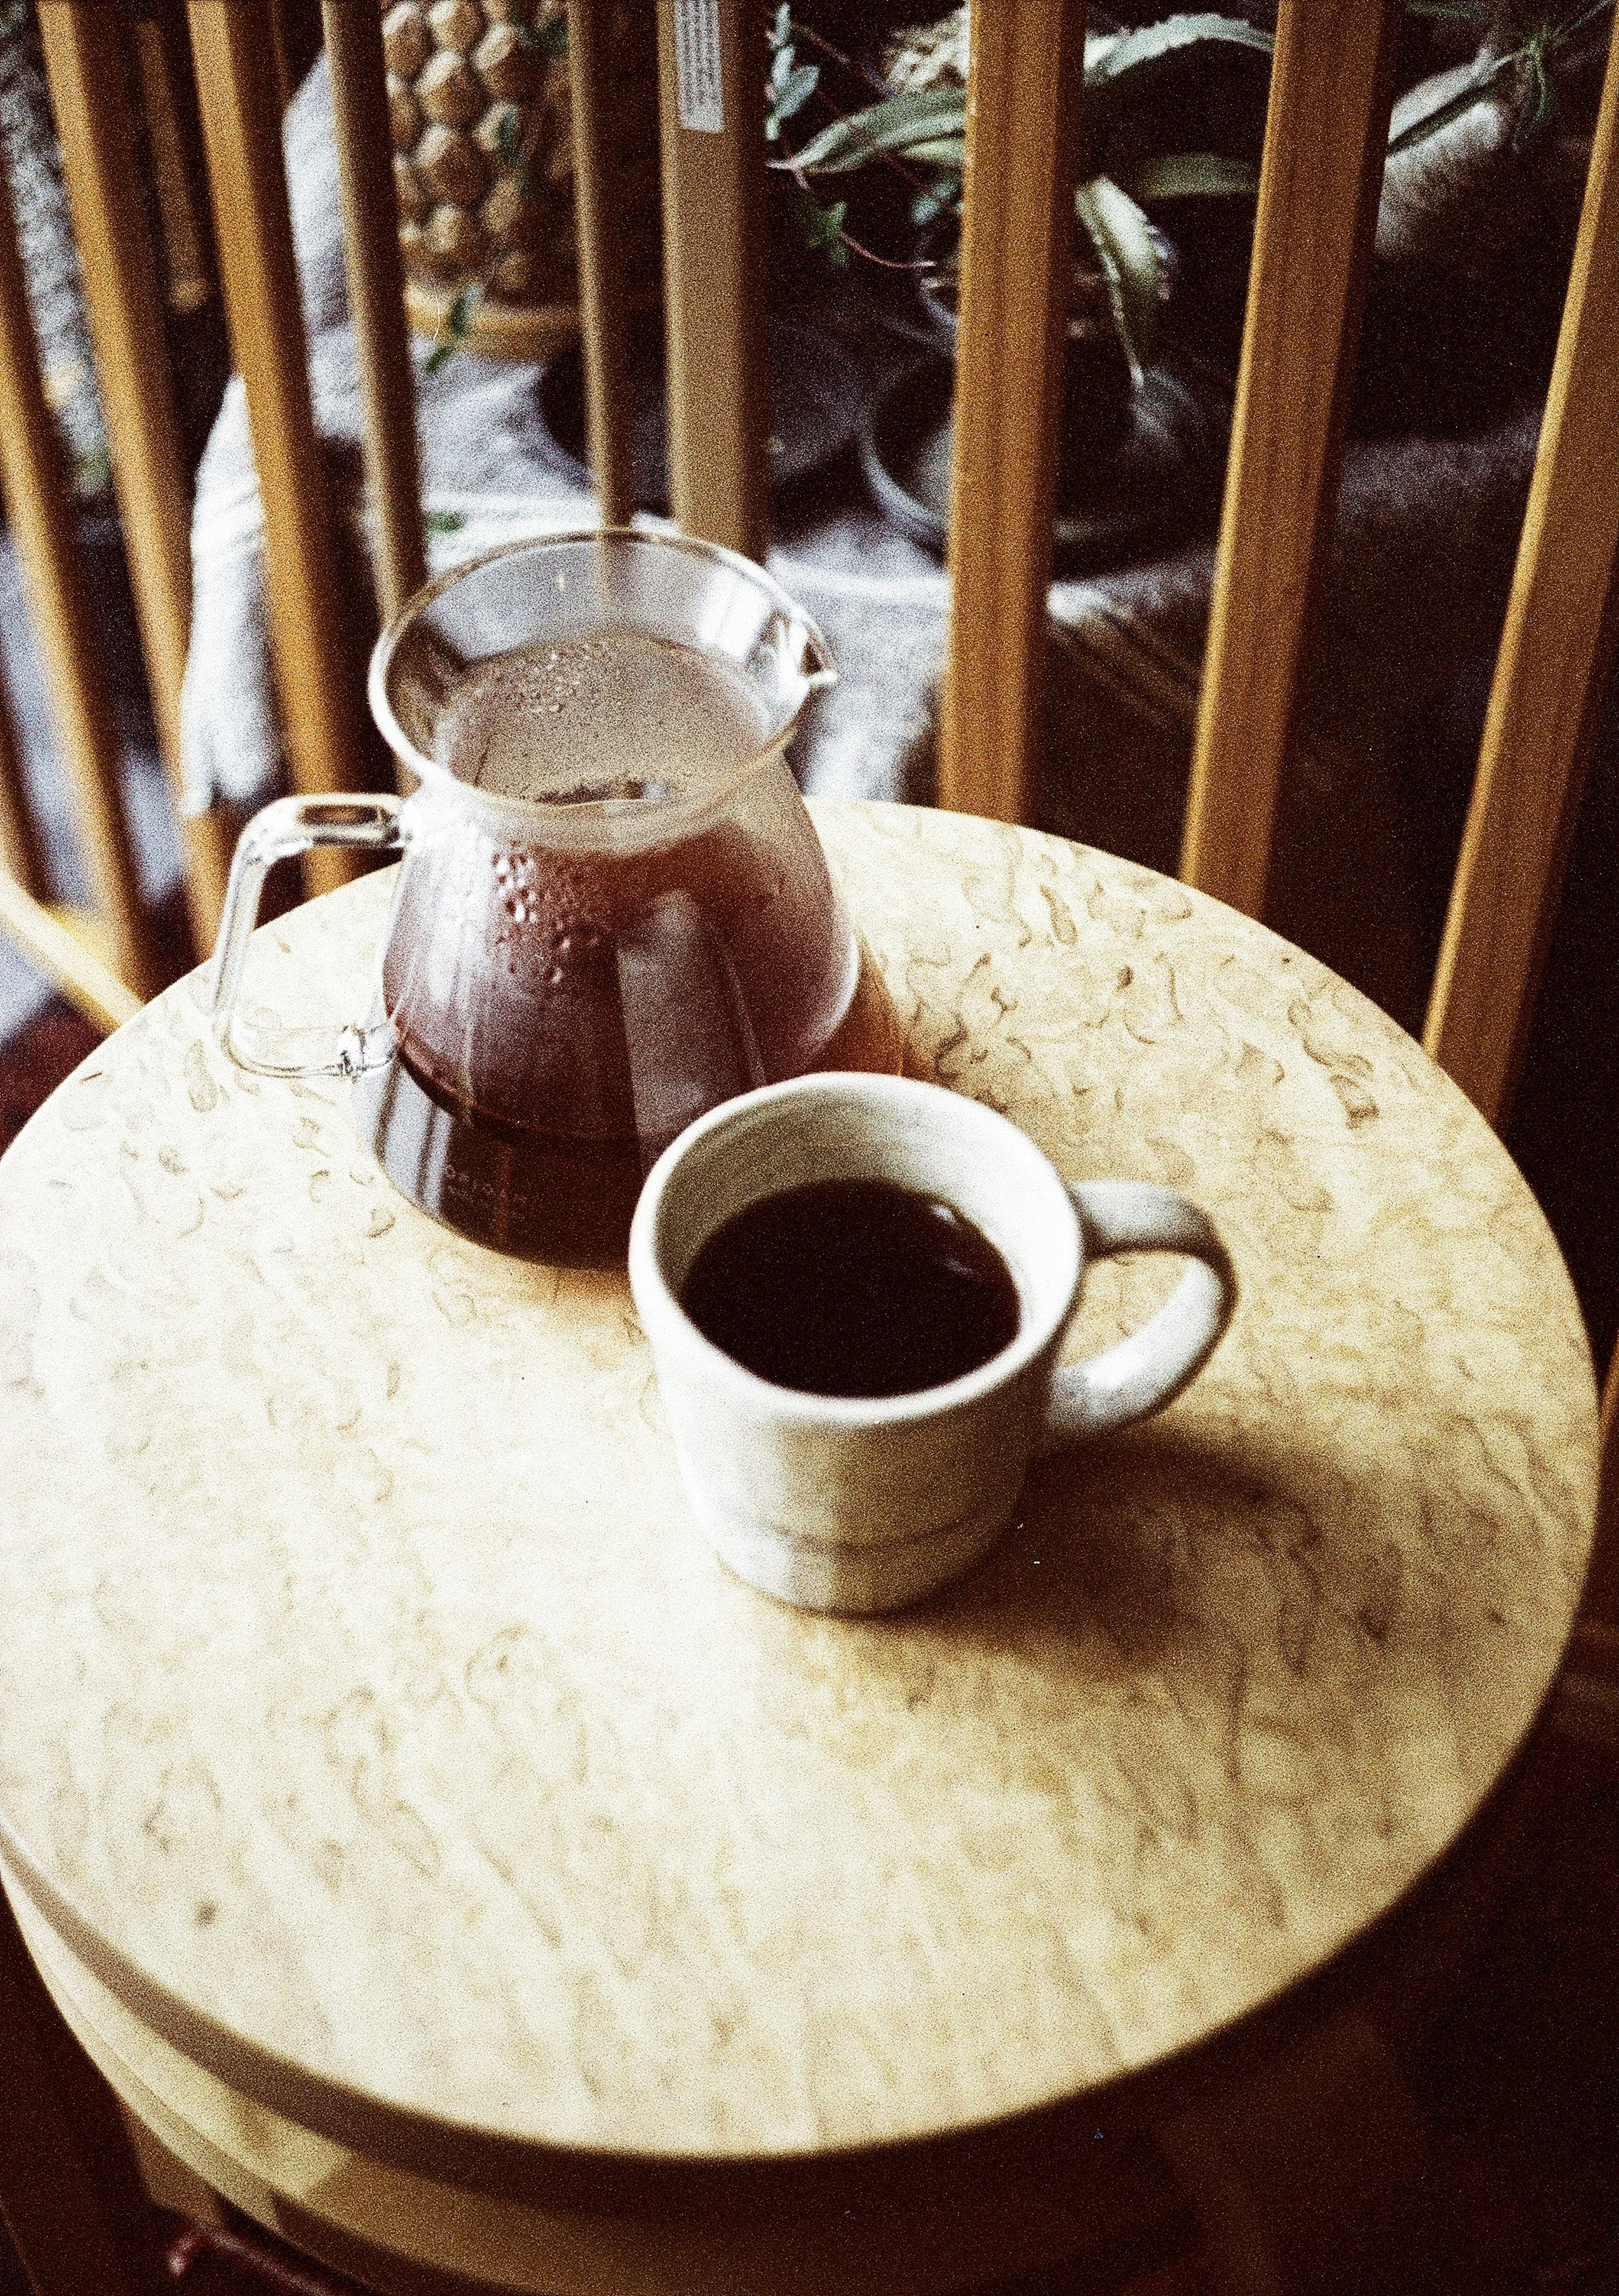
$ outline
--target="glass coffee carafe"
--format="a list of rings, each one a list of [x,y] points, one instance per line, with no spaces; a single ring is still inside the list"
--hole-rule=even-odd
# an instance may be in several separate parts
[[[402,1193],[464,1235],[527,1258],[584,1266],[620,1259],[644,1172],[671,1138],[708,1108],[756,1086],[821,1068],[900,1069],[900,1035],[881,981],[863,955],[784,753],[810,693],[834,678],[819,632],[760,568],[731,553],[686,538],[611,530],[523,542],[478,558],[422,590],[382,636],[371,661],[371,707],[415,790],[407,800],[362,795],[278,800],[248,824],[235,857],[214,974],[214,1025],[233,1061],[260,1074],[351,1076],[359,1133]],[[330,843],[402,854],[370,1017],[325,1033],[270,1029],[234,1009],[264,874],[275,859]]]

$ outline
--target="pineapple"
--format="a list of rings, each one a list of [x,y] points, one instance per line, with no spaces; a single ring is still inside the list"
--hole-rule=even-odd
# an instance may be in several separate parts
[[[420,332],[441,334],[458,297],[475,290],[464,338],[474,347],[515,357],[544,357],[567,339],[578,324],[565,0],[381,0],[399,231],[411,322]],[[636,30],[637,10],[615,9],[621,179],[631,299],[645,302],[655,294],[658,223],[655,62]]]

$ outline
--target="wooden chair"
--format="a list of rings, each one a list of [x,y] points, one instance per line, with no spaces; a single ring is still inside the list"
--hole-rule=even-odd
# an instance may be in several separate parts
[[[1244,347],[1184,845],[1186,879],[1254,914],[1263,912],[1277,812],[1332,512],[1402,16],[1401,0],[1319,12],[1284,0],[1273,73]],[[1056,464],[1056,370],[1066,297],[1084,37],[1081,0],[1025,0],[977,11],[972,77],[950,554],[956,579],[940,759],[941,803],[1006,819],[1023,817],[1036,758]],[[1613,652],[1619,474],[1606,400],[1619,358],[1619,46],[1610,62],[1555,373],[1425,1041],[1498,1126],[1508,1110]],[[188,0],[223,291],[261,476],[275,663],[293,783],[306,792],[352,786],[358,755],[363,633],[349,627],[332,573],[333,537],[311,406],[277,121],[286,95],[284,45],[265,41],[259,0]],[[686,529],[756,555],[768,544],[761,277],[763,173],[750,0],[707,0],[696,43],[689,12],[659,0],[671,504]],[[161,332],[157,267],[135,178],[124,63],[111,0],[41,11],[129,555],[166,759],[178,783],[177,701],[189,619],[187,509]],[[52,671],[107,940],[99,954],[48,903],[18,773],[0,724],[0,919],[95,1017],[115,1025],[160,983],[134,881],[109,724],[29,327],[11,218],[0,193],[0,468]],[[366,462],[385,612],[421,582],[423,568],[414,406],[392,210],[379,14],[366,0],[325,0],[355,324],[367,416]],[[610,7],[569,0],[580,268],[591,451],[606,521],[629,512],[624,342],[608,112]],[[188,894],[199,943],[210,942],[228,857],[224,821],[211,815],[185,824]],[[46,2242],[29,2264],[51,2296],[85,2282],[70,2248]],[[1594,1592],[1619,1600],[1619,1504],[1611,1487]],[[1342,2094],[1362,2097],[1382,2066],[1345,2038]],[[1276,2133],[1297,2106],[1294,2103],[1254,2107],[1253,2127]],[[1619,1379],[1609,1378],[1606,1418],[1611,1481]],[[1188,2176],[1208,2132],[1183,2134]]]

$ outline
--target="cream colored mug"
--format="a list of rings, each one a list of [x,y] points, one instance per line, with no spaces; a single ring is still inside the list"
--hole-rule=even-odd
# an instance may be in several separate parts
[[[964,1095],[903,1078],[821,1073],[765,1087],[727,1103],[690,1126],[654,1163],[634,1213],[629,1270],[694,1516],[722,1559],[744,1580],[783,1601],[818,1611],[866,1613],[895,1608],[944,1585],[984,1554],[1010,1520],[1031,1457],[1144,1419],[1171,1401],[1202,1368],[1226,1328],[1237,1296],[1229,1256],[1206,1216],[1174,1191],[1145,1182],[1064,1183],[1048,1158],[1014,1123]],[[882,1181],[951,1206],[981,1231],[1002,1259],[1018,1294],[1018,1328],[1011,1341],[976,1369],[940,1386],[880,1398],[826,1396],[774,1384],[706,1339],[680,1305],[680,1292],[701,1248],[731,1218],[759,1201],[813,1182]],[[1170,1251],[1192,1261],[1171,1297],[1141,1329],[1089,1361],[1059,1368],[1056,1359],[1090,1259],[1136,1251]]]

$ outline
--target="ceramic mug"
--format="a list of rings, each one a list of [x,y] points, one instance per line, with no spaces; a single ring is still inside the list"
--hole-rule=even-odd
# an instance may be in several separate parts
[[[629,1242],[629,1275],[694,1515],[722,1559],[751,1585],[800,1607],[847,1613],[891,1610],[947,1583],[986,1553],[1010,1519],[1031,1457],[1144,1419],[1171,1401],[1202,1368],[1229,1321],[1237,1294],[1229,1258],[1207,1218],[1183,1197],[1159,1185],[1109,1181],[1065,1184],[1048,1158],[1015,1124],[966,1096],[905,1078],[822,1073],[766,1087],[728,1103],[694,1123],[655,1162],[637,1206]],[[880,1180],[955,1207],[997,1250],[1018,1292],[1018,1329],[1010,1342],[976,1369],[943,1385],[892,1397],[842,1398],[783,1387],[757,1375],[706,1338],[679,1305],[680,1290],[703,1244],[746,1206],[798,1186],[833,1180]],[[1141,1329],[1089,1361],[1058,1368],[1057,1357],[1090,1259],[1136,1251],[1170,1251],[1192,1261],[1175,1292]]]

